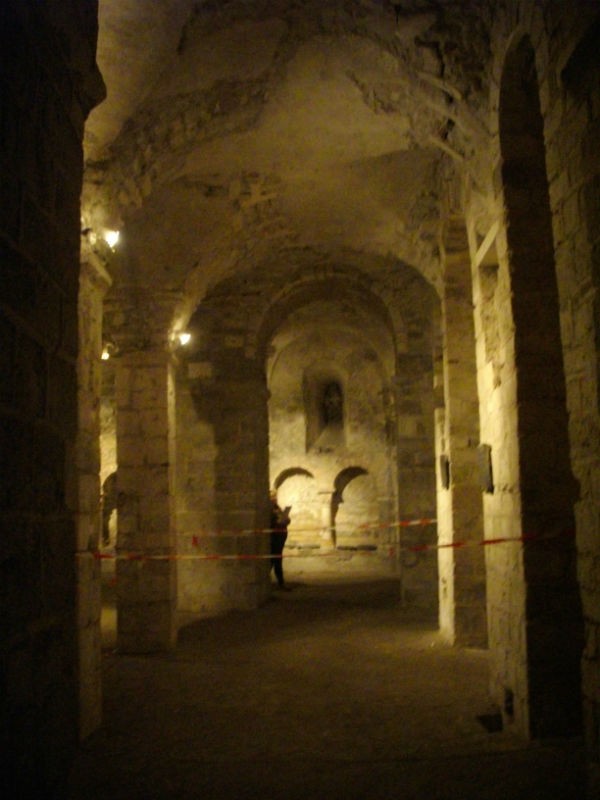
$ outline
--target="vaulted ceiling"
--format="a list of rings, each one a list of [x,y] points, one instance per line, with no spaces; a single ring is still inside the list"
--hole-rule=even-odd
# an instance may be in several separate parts
[[[123,246],[110,265],[116,286],[151,286],[158,291],[197,298],[226,277],[254,272],[281,275],[287,264],[339,263],[389,278],[395,270],[415,270],[436,287],[440,279],[437,247],[441,161],[451,153],[462,157],[472,145],[475,116],[483,91],[481,64],[488,55],[482,2],[365,0],[322,2],[315,0],[200,0],[100,0],[98,60],[107,88],[106,100],[91,113],[85,136],[86,178],[83,207],[84,223],[93,229],[122,228]]]

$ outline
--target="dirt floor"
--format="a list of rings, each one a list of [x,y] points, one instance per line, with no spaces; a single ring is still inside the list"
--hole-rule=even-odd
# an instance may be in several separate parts
[[[434,619],[401,607],[398,581],[356,576],[346,579],[322,576],[293,583],[291,592],[275,592],[271,601],[258,611],[230,613],[219,618],[196,621],[180,629],[178,649],[168,654],[137,657],[119,655],[112,649],[109,629],[104,660],[105,724],[83,744],[71,777],[70,800],[175,798],[205,800],[322,800],[424,800],[580,800],[585,796],[581,742],[577,740],[527,744],[508,730],[490,732],[479,718],[492,713],[487,692],[487,657],[485,651],[452,649],[444,644],[436,632]]]

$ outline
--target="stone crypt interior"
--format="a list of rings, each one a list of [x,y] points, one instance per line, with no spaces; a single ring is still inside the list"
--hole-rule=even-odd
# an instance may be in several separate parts
[[[4,0],[0,12],[0,234],[2,358],[2,741],[6,797],[195,797],[335,797],[533,798],[542,787],[560,797],[600,797],[600,467],[598,270],[600,247],[600,6],[597,0],[400,0],[40,0]],[[123,687],[173,685],[220,679],[249,692],[226,653],[245,644],[245,666],[270,642],[267,615],[292,638],[277,658],[294,660],[294,645],[311,653],[322,674],[344,674],[343,647],[362,636],[361,664],[374,670],[352,689],[373,712],[361,731],[370,737],[385,716],[390,744],[402,715],[422,719],[428,704],[409,701],[425,672],[443,686],[448,705],[436,700],[440,748],[405,744],[381,757],[356,755],[356,783],[332,775],[313,786],[288,752],[287,786],[227,784],[242,752],[220,744],[170,791],[131,772],[107,777],[114,759],[103,733],[120,715],[132,732],[138,699]],[[457,773],[443,791],[423,782],[429,770],[461,750],[450,732],[458,718],[474,721],[479,708],[481,735],[465,739],[465,748],[490,755],[489,736],[524,788],[501,791],[497,765],[488,770],[488,793]],[[293,510],[283,559],[290,594],[274,592],[269,554],[269,490]],[[347,697],[331,705],[331,739],[350,752],[361,735],[360,713],[337,730],[352,704]],[[370,701],[382,662],[391,656],[387,685],[412,664],[405,695]],[[198,737],[211,699],[199,687],[186,706],[197,714],[178,733]],[[572,764],[582,762],[582,785],[559,788],[551,763]],[[265,690],[288,696],[291,686],[272,663],[273,677],[256,676]],[[224,764],[219,786],[203,782],[219,752]],[[312,703],[333,687],[312,683]],[[85,783],[82,764],[102,769]],[[406,775],[416,751],[428,754]]]

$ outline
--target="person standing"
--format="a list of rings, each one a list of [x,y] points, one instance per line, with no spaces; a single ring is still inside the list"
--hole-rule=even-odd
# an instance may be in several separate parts
[[[271,505],[270,526],[271,568],[274,571],[278,588],[282,590],[287,590],[288,588],[285,583],[283,569],[283,558],[282,554],[288,533],[288,526],[290,522],[290,505],[283,509],[278,505],[276,492],[273,489],[270,494]]]

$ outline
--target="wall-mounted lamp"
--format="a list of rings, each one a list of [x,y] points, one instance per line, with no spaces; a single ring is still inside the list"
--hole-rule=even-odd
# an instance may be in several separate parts
[[[110,342],[104,342],[101,353],[101,361],[107,361],[115,354],[117,349],[114,343]]]
[[[189,344],[192,338],[191,333],[186,331],[180,331],[171,333],[170,339],[171,345],[175,348],[179,347],[183,347]]]
[[[103,234],[103,238],[111,249],[115,249],[115,248],[119,241],[120,236],[120,232],[116,230],[110,230],[106,229]]]

